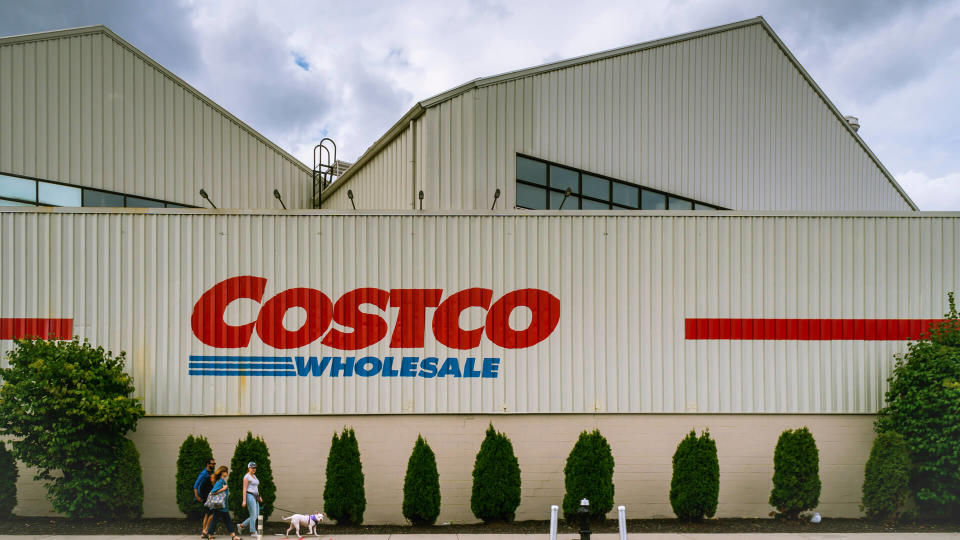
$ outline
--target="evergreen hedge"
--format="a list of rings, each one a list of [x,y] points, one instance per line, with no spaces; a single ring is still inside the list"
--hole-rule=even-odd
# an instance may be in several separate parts
[[[491,422],[476,458],[473,473],[473,481],[471,499],[471,509],[475,517],[485,522],[508,522],[514,519],[516,510],[520,503],[521,493],[521,478],[519,465],[510,440],[506,435],[496,432]]]
[[[194,498],[193,487],[199,472],[205,468],[208,461],[213,458],[211,447],[205,437],[189,435],[180,446],[176,467],[176,500],[179,510],[188,517],[195,518],[202,514],[203,504]]]
[[[257,465],[256,475],[259,482],[258,488],[260,496],[263,500],[260,506],[260,513],[266,522],[273,511],[276,497],[276,487],[273,477],[268,448],[264,440],[260,436],[255,437],[249,431],[246,438],[238,441],[230,465],[230,473],[228,479],[229,496],[228,507],[232,511],[238,522],[246,519],[249,515],[248,509],[242,505],[244,496],[243,489],[243,478],[247,471],[247,464],[254,461]]]
[[[607,513],[612,510],[614,502],[614,486],[613,481],[614,461],[611,448],[607,441],[597,429],[591,432],[582,432],[569,455],[564,468],[565,482],[565,493],[562,505],[565,520],[570,523],[576,523],[576,513],[582,499],[588,499],[591,519],[595,521],[603,521]]]
[[[338,525],[358,525],[362,523],[366,504],[364,485],[364,476],[356,437],[353,429],[345,428],[339,436],[334,432],[326,466],[326,479],[323,494],[324,510],[328,516],[336,521]]]
[[[19,475],[16,462],[11,452],[6,447],[4,443],[0,441],[0,519],[6,519],[10,517],[17,504],[17,489],[16,482]]]
[[[911,464],[908,447],[902,436],[893,432],[878,434],[874,441],[869,458],[865,467],[865,476],[863,487],[862,507],[870,518],[885,520],[898,518],[901,510],[909,495],[909,485]]]
[[[960,403],[960,316],[957,311],[954,295],[950,293],[948,297],[948,309],[944,321],[930,326],[929,337],[909,344],[906,354],[896,356],[895,368],[888,380],[889,386],[885,396],[887,405],[879,411],[875,427],[878,432],[897,432],[906,441],[913,466],[911,470],[911,490],[915,497],[920,514],[924,517],[946,517],[960,515]]]
[[[414,525],[431,525],[435,523],[441,509],[441,497],[439,483],[439,479],[434,452],[419,434],[409,459],[404,479],[402,509],[403,515]]]
[[[698,521],[706,517],[713,517],[717,509],[719,489],[719,467],[716,444],[705,430],[699,438],[693,430],[680,442],[673,456],[673,473],[669,496],[672,509],[680,520]]]
[[[796,520],[801,512],[815,508],[819,502],[821,483],[819,476],[819,457],[814,438],[806,426],[796,430],[786,430],[780,436],[775,449],[773,487],[769,500],[770,504],[775,507],[780,517]]]

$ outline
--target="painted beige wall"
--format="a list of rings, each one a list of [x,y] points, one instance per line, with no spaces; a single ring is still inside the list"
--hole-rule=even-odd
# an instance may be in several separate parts
[[[489,421],[511,438],[522,469],[522,502],[516,519],[549,519],[549,505],[561,503],[563,494],[563,465],[580,430],[599,428],[612,445],[615,461],[615,504],[626,505],[629,518],[673,517],[668,498],[672,452],[689,428],[708,429],[717,441],[721,473],[719,516],[765,517],[771,509],[767,503],[771,487],[773,450],[781,430],[807,425],[815,436],[820,452],[820,473],[823,484],[819,512],[831,517],[857,517],[863,471],[873,437],[872,415],[607,415],[454,415],[246,417],[150,417],[142,420],[133,438],[140,451],[146,489],[144,514],[149,517],[177,516],[174,492],[174,476],[178,447],[188,434],[204,434],[210,441],[219,464],[229,463],[236,441],[250,430],[266,439],[278,488],[277,506],[303,512],[321,509],[325,466],[331,435],[346,424],[357,431],[366,482],[367,505],[365,523],[401,523],[402,482],[407,460],[418,432],[424,435],[437,455],[443,503],[439,522],[474,522],[469,506],[473,461]],[[43,490],[27,471],[20,471],[18,515],[51,515]]]

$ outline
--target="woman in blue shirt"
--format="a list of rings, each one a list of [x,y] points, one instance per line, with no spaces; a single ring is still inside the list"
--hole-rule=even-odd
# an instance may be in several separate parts
[[[219,520],[223,521],[227,529],[231,534],[233,540],[240,540],[240,537],[235,534],[235,529],[230,517],[226,503],[224,508],[216,509],[213,513],[213,518],[202,536],[205,539],[213,538],[211,532],[216,530]],[[225,500],[229,501],[229,492],[227,484],[228,470],[226,466],[221,466],[214,475],[216,481],[211,490],[208,498],[224,492]]]

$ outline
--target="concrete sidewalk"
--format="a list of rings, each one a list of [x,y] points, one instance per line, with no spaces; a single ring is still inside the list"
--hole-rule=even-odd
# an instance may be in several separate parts
[[[731,540],[742,538],[780,540],[797,540],[802,539],[831,540],[879,538],[883,540],[935,540],[960,539],[960,533],[753,533],[738,533],[734,534],[712,533],[699,534],[677,533],[631,533],[629,539],[656,540]],[[320,537],[308,536],[303,540],[547,540],[548,534],[396,534],[366,535],[325,535]],[[191,535],[0,535],[0,540],[45,540],[61,538],[73,540],[127,540],[133,537],[143,540],[197,540],[199,536]],[[591,538],[597,540],[619,540],[619,534],[594,534]],[[579,540],[579,534],[559,534],[557,540]],[[264,535],[263,540],[298,540],[297,537],[270,536]],[[230,540],[229,535],[220,535],[217,540]],[[249,540],[250,536],[244,536],[244,540]]]

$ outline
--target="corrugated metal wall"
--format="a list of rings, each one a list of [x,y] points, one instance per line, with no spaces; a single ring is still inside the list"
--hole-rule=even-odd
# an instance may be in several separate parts
[[[310,170],[284,154],[260,135],[223,113],[195,91],[175,79],[104,30],[86,31],[24,41],[19,38],[0,42],[0,173],[9,173],[198,206],[206,205],[197,192],[203,187],[220,208],[280,208],[271,191],[279,188],[289,208],[311,208]]]
[[[894,353],[905,349],[904,341],[727,341],[686,339],[684,319],[705,317],[786,318],[938,318],[945,310],[945,292],[960,289],[960,215],[901,217],[648,216],[338,215],[222,215],[171,211],[101,212],[59,209],[47,212],[0,210],[0,317],[74,318],[74,332],[108,348],[128,351],[128,366],[149,414],[302,414],[632,412],[870,413],[878,410]],[[221,280],[243,274],[267,278],[263,301],[290,287],[313,287],[334,299],[356,287],[444,289],[444,296],[469,287],[492,288],[495,300],[512,289],[541,288],[561,299],[560,324],[548,339],[528,349],[500,349],[485,338],[476,350],[454,351],[434,341],[428,316],[424,349],[388,349],[389,338],[356,356],[501,357],[500,375],[497,379],[189,376],[188,355],[351,355],[315,344],[300,350],[274,350],[255,337],[248,348],[224,350],[203,345],[191,332],[190,317],[197,298]],[[230,305],[224,320],[234,325],[256,320],[260,305],[242,299]],[[460,318],[464,329],[483,326],[483,311],[477,308]],[[520,309],[510,323],[518,330],[530,322]],[[300,324],[294,311],[286,326],[293,331]],[[398,310],[388,309],[391,330]],[[1,350],[11,349],[12,341],[0,341]]]
[[[351,179],[348,187],[334,191],[331,196],[324,201],[323,208],[338,209],[353,209],[347,194],[348,189],[352,190],[355,198],[354,203],[358,209],[380,208],[415,209],[416,191],[412,179],[411,151],[415,148],[408,128],[380,152]],[[390,182],[382,182],[383,178],[390,178]]]
[[[488,209],[497,187],[504,190],[506,208],[512,208],[515,200],[515,155],[521,153],[736,210],[910,210],[907,203],[759,23],[588,63],[482,86],[429,107],[418,120],[417,187],[425,192],[424,209]],[[373,183],[385,190],[404,179],[405,166],[364,171],[364,190]],[[408,208],[405,202],[377,201],[362,208]]]

